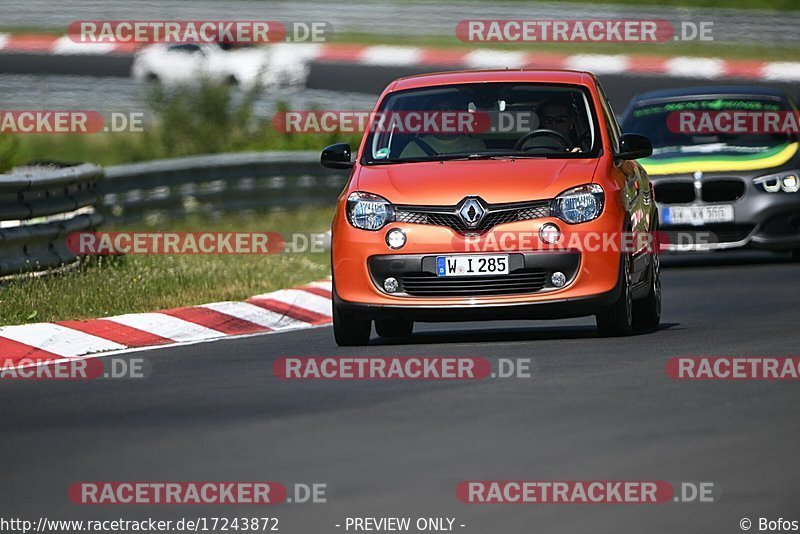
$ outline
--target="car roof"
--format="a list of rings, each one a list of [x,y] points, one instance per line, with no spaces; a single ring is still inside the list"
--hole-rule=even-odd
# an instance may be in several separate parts
[[[788,94],[782,89],[763,86],[745,86],[728,85],[724,86],[707,86],[671,89],[652,91],[638,94],[632,99],[631,104],[636,104],[648,101],[672,100],[682,97],[696,97],[700,96],[717,97],[731,96],[735,95],[744,96],[761,96],[777,98],[788,98]]]
[[[473,70],[453,71],[423,74],[401,78],[395,81],[389,90],[394,91],[416,88],[435,86],[467,83],[508,82],[527,82],[550,83],[590,86],[594,84],[595,76],[588,72],[567,70],[508,69],[493,69],[489,70]]]

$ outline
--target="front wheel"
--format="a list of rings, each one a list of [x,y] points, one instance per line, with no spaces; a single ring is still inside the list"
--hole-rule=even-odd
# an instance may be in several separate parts
[[[618,299],[612,304],[603,309],[597,314],[596,319],[597,326],[601,335],[605,337],[611,337],[626,336],[631,334],[633,329],[633,301],[631,288],[632,282],[630,259],[627,255],[621,257],[620,264],[621,290]]]
[[[344,312],[334,303],[333,306],[333,323],[334,337],[338,346],[358,346],[367,345],[369,341],[371,332],[372,321],[356,319]]]
[[[661,316],[662,300],[660,270],[660,258],[658,253],[654,251],[651,266],[651,273],[650,290],[647,296],[640,300],[634,302],[633,313],[633,319],[634,327],[646,329],[654,329],[660,324]]]

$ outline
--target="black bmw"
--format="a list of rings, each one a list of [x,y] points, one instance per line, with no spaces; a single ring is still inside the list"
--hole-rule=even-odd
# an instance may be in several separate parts
[[[710,117],[719,117],[720,112],[747,112],[745,119],[773,113],[791,119],[798,116],[796,103],[783,90],[760,87],[719,86],[647,92],[635,96],[622,115],[622,128],[625,133],[639,133],[647,136],[654,146],[653,156],[640,161],[654,184],[656,201],[659,207],[660,227],[669,237],[669,250],[710,250],[747,247],[790,252],[800,260],[800,145],[796,129],[748,129],[754,122],[743,122],[744,128],[731,128],[727,130],[677,127],[675,114],[689,112],[696,114],[708,112]]]

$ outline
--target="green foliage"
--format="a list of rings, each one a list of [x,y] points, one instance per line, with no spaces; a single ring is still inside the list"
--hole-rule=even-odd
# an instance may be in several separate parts
[[[254,113],[254,104],[260,94],[259,89],[240,90],[228,85],[203,81],[199,84],[168,87],[153,85],[147,91],[144,132],[112,133],[8,136],[15,148],[5,161],[7,166],[38,160],[70,162],[91,162],[105,165],[183,156],[229,152],[276,150],[319,150],[330,143],[347,142],[356,145],[360,142],[361,134],[343,134],[287,133],[276,131],[270,120],[257,117]],[[0,165],[2,161],[2,139],[0,139]],[[286,110],[286,104],[281,104],[278,110]]]
[[[18,138],[13,136],[0,134],[0,173],[5,172],[12,168],[14,163],[14,158],[17,152],[17,147],[19,143]]]

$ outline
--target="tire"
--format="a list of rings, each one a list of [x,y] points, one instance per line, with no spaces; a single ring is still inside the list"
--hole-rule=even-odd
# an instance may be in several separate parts
[[[790,257],[792,261],[796,262],[800,262],[800,249],[796,249],[791,252],[791,256]]]
[[[597,327],[601,335],[605,337],[617,337],[630,335],[633,330],[633,304],[631,286],[632,275],[631,277],[630,257],[626,255],[621,257],[620,267],[621,289],[618,299],[612,304],[603,309],[597,314],[596,319]]]
[[[397,319],[395,320],[376,320],[375,325],[377,334],[382,337],[393,338],[400,338],[410,336],[413,330],[413,321],[401,319]]]
[[[660,267],[660,257],[658,253],[654,251],[651,266],[651,283],[650,290],[647,296],[633,303],[633,327],[639,329],[653,329],[657,328],[661,320],[662,296],[661,290]]]
[[[341,311],[338,306],[334,302],[333,309],[333,323],[334,337],[338,346],[360,346],[367,345],[370,339],[372,321],[356,319]]]

